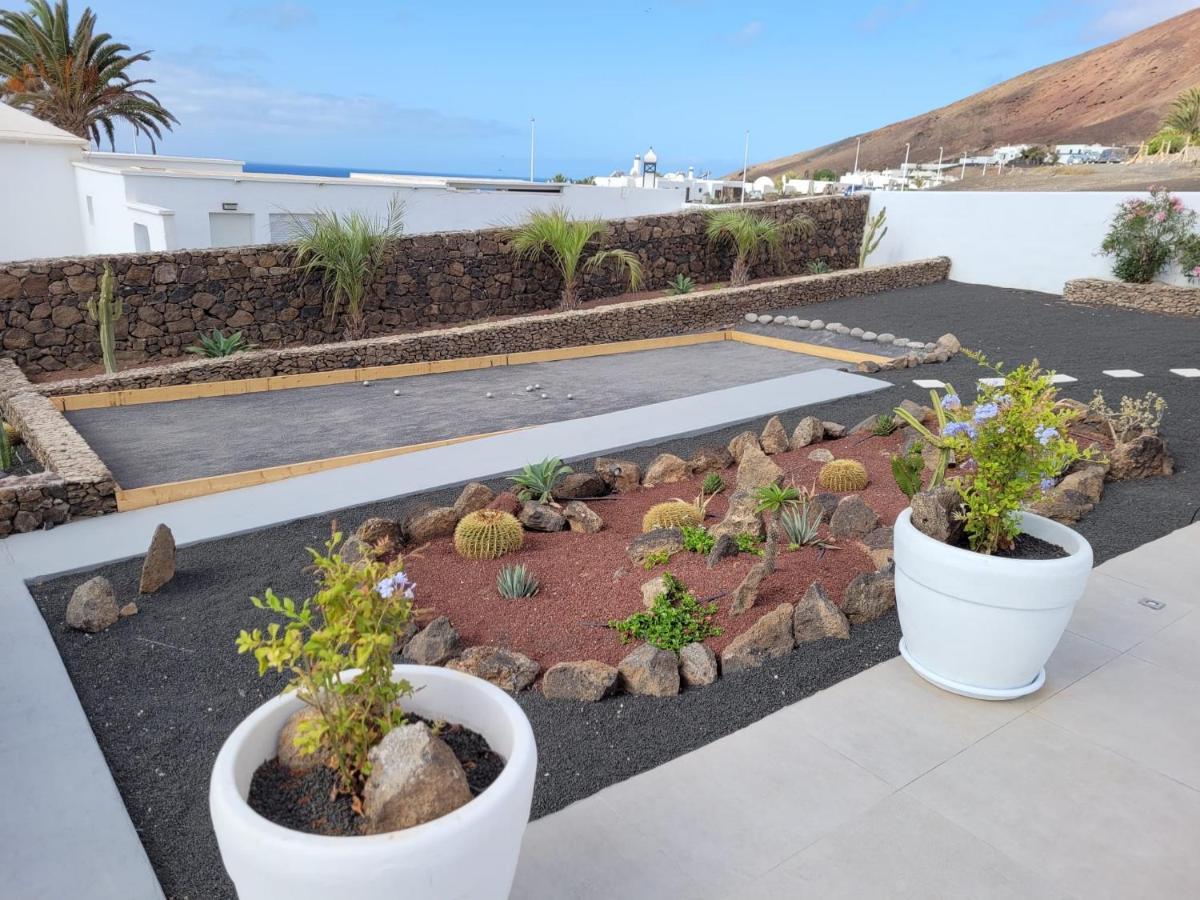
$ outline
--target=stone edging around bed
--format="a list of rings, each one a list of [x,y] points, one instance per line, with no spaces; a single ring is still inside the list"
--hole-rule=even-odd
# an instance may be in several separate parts
[[[729,288],[539,315],[522,316],[500,321],[348,342],[245,352],[221,359],[202,359],[85,378],[50,382],[36,388],[48,397],[275,376],[552,349],[636,339],[654,338],[713,328],[737,319],[750,310],[814,304],[830,300],[936,283],[948,277],[950,261],[946,256],[891,265],[795,277],[736,288]]]
[[[1078,305],[1115,307],[1182,317],[1200,318],[1200,288],[1195,287],[1170,285],[1157,282],[1142,284],[1087,278],[1068,280],[1064,286],[1063,300]]]
[[[0,358],[0,411],[6,421],[15,426],[30,450],[46,471],[31,475],[0,478],[0,536],[52,527],[74,518],[100,515],[116,511],[115,482],[107,467],[47,397],[35,389],[11,360]]]

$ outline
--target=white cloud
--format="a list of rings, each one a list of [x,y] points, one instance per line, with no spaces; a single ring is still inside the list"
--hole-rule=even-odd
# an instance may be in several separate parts
[[[244,5],[230,12],[229,20],[236,24],[290,30],[309,26],[315,22],[315,14],[310,7],[288,0],[276,3]]]

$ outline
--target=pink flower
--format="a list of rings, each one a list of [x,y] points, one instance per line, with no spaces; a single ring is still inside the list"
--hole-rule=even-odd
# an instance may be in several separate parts
[[[1166,211],[1159,211],[1155,216],[1156,221],[1161,222],[1165,221],[1167,217]]]
[[[1172,207],[1175,211],[1181,211],[1183,208],[1183,203],[1179,198],[1175,197],[1171,199]]]
[[[1192,271],[1192,275],[1195,277],[1200,277],[1200,265],[1197,265]]]

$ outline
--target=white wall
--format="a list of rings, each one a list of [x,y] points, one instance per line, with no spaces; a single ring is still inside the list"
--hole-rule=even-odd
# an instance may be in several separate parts
[[[872,264],[892,263],[943,255],[951,258],[950,278],[960,282],[987,284],[1061,294],[1066,280],[1085,277],[1112,278],[1111,259],[1097,254],[1118,204],[1136,192],[967,192],[893,191],[871,193],[870,214],[874,215],[882,205],[887,209],[887,234],[868,262]],[[1177,194],[1189,208],[1200,211],[1200,193]],[[1178,273],[1169,273],[1164,280],[1186,283]]]
[[[82,158],[82,148],[71,144],[3,141],[0,145],[0,261],[80,255],[85,249],[75,190],[72,162]]]

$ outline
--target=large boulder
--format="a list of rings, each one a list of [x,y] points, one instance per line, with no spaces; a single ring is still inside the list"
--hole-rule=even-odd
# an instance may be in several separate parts
[[[444,816],[469,802],[471,794],[466,775],[450,747],[433,733],[423,721],[392,728],[368,754],[372,769],[363,790],[362,805],[366,833],[379,834],[415,826]]]
[[[957,354],[961,349],[961,344],[958,338],[952,333],[946,333],[939,337],[936,342],[936,349],[950,355]]]
[[[774,610],[763,615],[748,630],[731,641],[721,654],[721,669],[727,675],[746,670],[760,667],[769,659],[781,657],[792,651],[795,645],[792,628],[794,609],[791,604],[781,603]]]
[[[488,486],[478,482],[471,482],[464,487],[453,505],[455,516],[460,519],[471,513],[487,507],[494,500],[496,495]]]
[[[643,477],[643,484],[647,487],[684,481],[692,476],[692,469],[687,461],[673,454],[663,453],[654,458],[647,467]]]
[[[628,693],[655,696],[670,696],[678,694],[680,686],[679,663],[674,653],[645,643],[634,650],[617,665],[622,687]]]
[[[617,668],[595,660],[561,662],[549,668],[543,677],[541,686],[543,695],[549,699],[559,699],[586,702],[596,702],[609,695],[615,689],[619,674]]]
[[[917,492],[910,501],[912,525],[918,530],[936,540],[951,544],[957,543],[963,532],[964,524],[959,514],[963,507],[961,497],[958,491],[953,485],[945,483],[936,487]]]
[[[795,450],[822,441],[824,437],[824,424],[818,417],[808,416],[801,419],[793,431],[790,443],[791,449]]]
[[[771,455],[789,450],[789,438],[779,416],[773,416],[767,422],[759,438],[760,445],[765,453]]]
[[[605,496],[611,491],[607,483],[598,473],[588,473],[579,472],[566,475],[559,479],[553,490],[553,496],[558,500],[570,500],[594,498]]]
[[[117,602],[115,592],[109,580],[102,576],[96,576],[78,586],[73,592],[68,604],[65,616],[67,624],[74,629],[91,633],[101,632],[116,622],[120,616],[120,609]]]
[[[731,453],[724,447],[710,445],[698,448],[693,454],[689,461],[693,475],[706,475],[712,472],[720,472],[732,465],[734,461]]]
[[[722,521],[711,526],[710,533],[719,540],[724,537],[735,538],[738,534],[747,533],[760,538],[764,535],[764,527],[761,516],[757,510],[758,502],[750,492],[736,489],[729,497],[726,513]]]
[[[879,516],[859,494],[848,494],[840,500],[830,520],[829,529],[831,536],[837,539],[865,537],[879,525]]]
[[[602,517],[580,500],[572,500],[563,507],[563,514],[567,521],[569,528],[572,532],[589,534],[599,532],[603,527]]]
[[[714,683],[718,676],[718,665],[716,656],[712,649],[705,644],[697,642],[686,645],[680,649],[679,656],[680,675],[684,684],[691,687],[705,686]]]
[[[628,546],[627,553],[631,561],[638,565],[642,565],[648,555],[665,551],[669,555],[683,551],[683,537],[682,530],[678,528],[655,529],[655,530],[638,536]]]
[[[894,572],[890,569],[861,574],[852,580],[845,590],[842,611],[851,624],[858,625],[873,621],[895,607],[896,602]]]
[[[139,583],[139,593],[147,594],[157,591],[174,577],[176,569],[176,547],[172,532],[168,526],[160,523],[154,531],[141,571]]]
[[[819,581],[814,581],[795,607],[793,617],[793,634],[797,644],[829,638],[849,639],[850,626],[846,616],[835,604]]]
[[[747,447],[739,462],[735,484],[735,491],[743,491],[752,493],[761,488],[779,482],[783,476],[783,470],[757,447]]]
[[[594,466],[597,474],[603,478],[613,492],[622,493],[637,489],[640,484],[641,474],[639,465],[632,461],[615,458],[601,457],[596,459]]]
[[[469,674],[487,681],[506,691],[514,694],[530,686],[535,680],[540,668],[534,660],[520,653],[497,646],[479,646],[467,648],[458,658],[448,661],[445,667]]]
[[[744,431],[732,439],[728,445],[728,449],[732,457],[735,462],[740,462],[743,454],[746,448],[751,447],[761,451],[762,449],[757,436],[751,431]]]
[[[1153,432],[1146,432],[1126,441],[1118,442],[1109,453],[1110,468],[1107,476],[1108,480],[1113,481],[1171,475],[1174,471],[1174,461],[1162,436]]]
[[[421,665],[441,665],[460,653],[462,645],[461,637],[445,615],[436,618],[414,636],[404,648],[402,655],[403,661]]]
[[[712,527],[711,533],[718,538],[724,535],[734,536],[743,532],[761,536],[763,532],[761,517],[757,510],[758,504],[755,493],[758,489],[779,482],[783,476],[783,470],[756,446],[749,445],[743,448],[738,468],[734,489],[728,500],[727,510],[723,520]]]
[[[741,583],[735,589],[731,598],[730,613],[734,615],[740,614],[755,605],[760,587],[768,572],[765,564],[761,561],[753,565]]]
[[[527,530],[539,532],[556,532],[565,530],[568,526],[567,519],[561,511],[550,505],[533,501],[525,501],[518,514],[518,519]]]
[[[405,530],[408,534],[412,543],[419,546],[436,539],[449,536],[453,533],[458,521],[458,517],[453,507],[446,506],[427,509],[416,513],[408,520]]]

